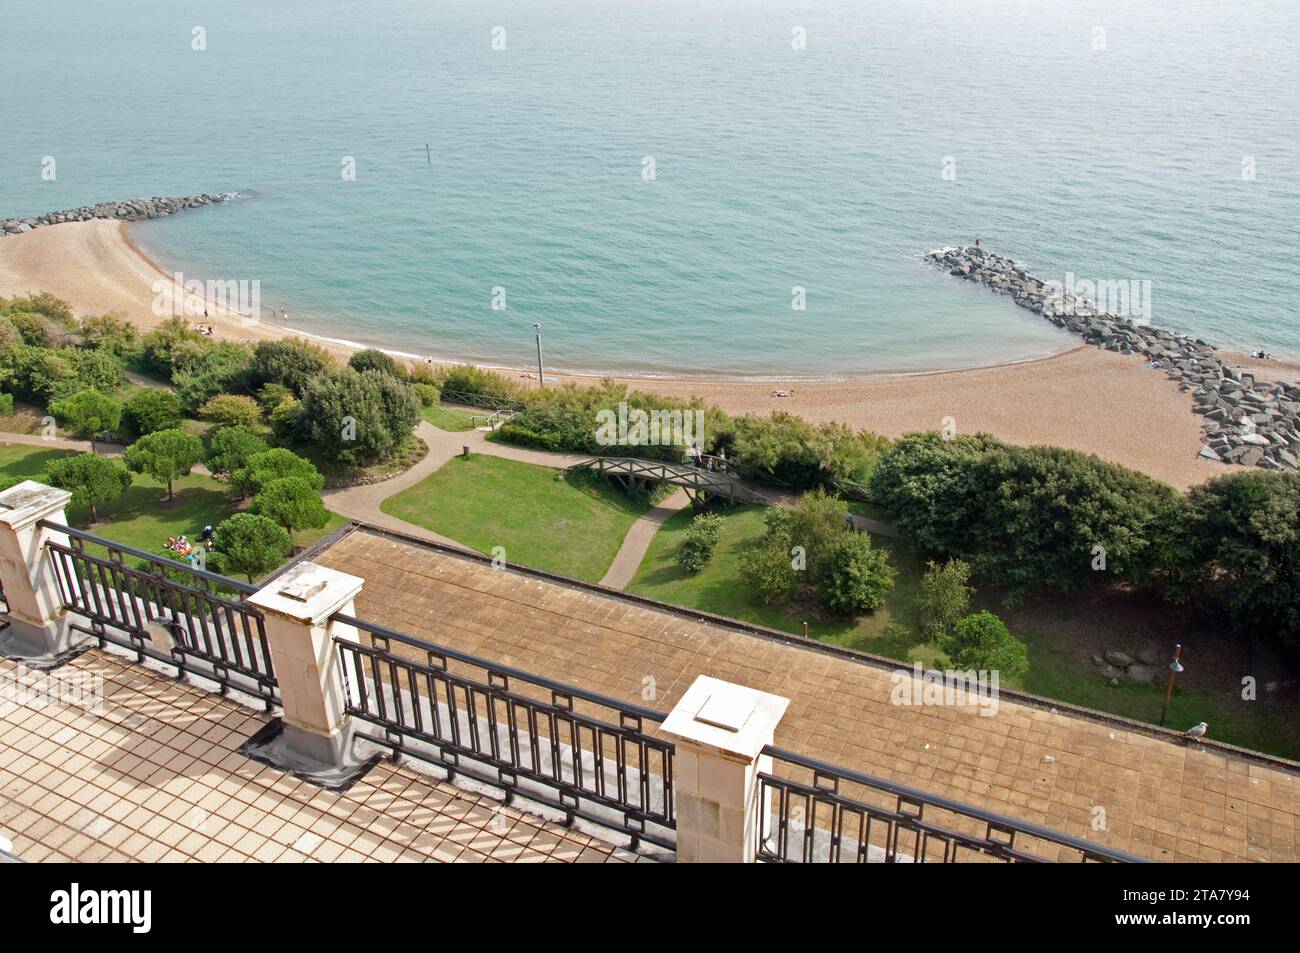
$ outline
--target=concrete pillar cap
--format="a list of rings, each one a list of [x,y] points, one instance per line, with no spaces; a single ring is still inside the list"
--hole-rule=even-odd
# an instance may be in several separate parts
[[[246,599],[247,603],[274,615],[310,625],[316,625],[333,615],[353,600],[362,588],[364,579],[305,561],[297,564]]]
[[[678,738],[721,753],[750,760],[757,758],[763,747],[770,742],[774,731],[789,705],[788,698],[702,675],[693,683],[661,725],[664,731]]]
[[[64,510],[71,498],[71,492],[42,484],[32,480],[25,480],[0,492],[0,523],[16,530],[24,529],[41,519]]]

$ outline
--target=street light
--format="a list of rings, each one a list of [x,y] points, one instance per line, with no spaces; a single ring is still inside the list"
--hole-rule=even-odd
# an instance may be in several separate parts
[[[541,340],[541,325],[538,321],[534,326],[536,330],[536,341],[538,370],[539,386],[544,386],[544,381]]]
[[[1175,644],[1173,658],[1168,667],[1169,673],[1160,721],[1160,725],[1164,726],[1175,682],[1176,676],[1185,670],[1180,662],[1181,644]]]

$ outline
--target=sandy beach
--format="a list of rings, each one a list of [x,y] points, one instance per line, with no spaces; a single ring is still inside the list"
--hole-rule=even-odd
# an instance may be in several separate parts
[[[1197,458],[1201,444],[1201,419],[1191,412],[1192,399],[1161,371],[1147,369],[1139,356],[1124,356],[1082,344],[1064,353],[1035,361],[966,370],[845,380],[780,383],[702,379],[622,378],[642,390],[686,397],[694,394],[732,413],[787,410],[815,422],[834,420],[894,437],[910,431],[936,429],[950,416],[961,433],[984,431],[1018,444],[1053,444],[1092,453],[1146,473],[1181,489],[1228,471],[1230,467]],[[70,302],[78,315],[121,312],[144,330],[165,321],[152,310],[154,281],[166,276],[131,242],[126,224],[106,220],[55,225],[0,240],[0,296],[46,290]],[[207,318],[194,318],[195,324],[211,324],[218,339],[251,341],[285,337],[296,332],[214,307]],[[1280,360],[1256,361],[1238,355],[1240,365],[1268,379],[1300,380],[1300,365]],[[350,350],[342,344],[316,340],[343,358]],[[790,397],[772,398],[772,391],[791,390]],[[301,326],[310,320],[295,314],[293,322]]]

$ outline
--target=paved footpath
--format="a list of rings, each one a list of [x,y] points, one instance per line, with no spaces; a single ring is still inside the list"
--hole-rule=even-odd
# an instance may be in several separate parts
[[[621,591],[630,583],[646,554],[658,530],[666,520],[691,503],[685,489],[679,488],[637,520],[629,530],[609,569],[600,581],[601,585]]]

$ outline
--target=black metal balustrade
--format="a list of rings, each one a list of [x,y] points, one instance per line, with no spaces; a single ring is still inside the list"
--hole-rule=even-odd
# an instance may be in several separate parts
[[[74,624],[73,628],[96,638],[102,647],[109,643],[135,651],[140,662],[147,658],[177,667],[178,677],[190,671],[217,682],[223,695],[231,688],[261,697],[268,712],[279,697],[261,612],[241,601],[243,596],[256,592],[258,588],[43,519],[41,527],[68,536],[68,545],[52,539],[46,544],[64,608],[90,622],[90,627]],[[88,544],[105,550],[102,556],[88,550]]]
[[[1147,863],[1146,859],[910,787],[889,782],[770,746],[762,753],[772,760],[771,770],[759,773],[757,860],[772,862],[799,863],[902,863],[980,861],[1023,862],[1077,861]]]
[[[439,765],[448,771],[501,787],[564,812],[630,835],[634,844],[642,840],[670,850],[674,843],[673,744],[648,735],[646,722],[662,722],[664,715],[440,646],[348,616],[336,615],[332,621],[357,629],[360,641],[337,635],[334,641],[342,656],[348,714],[383,729],[383,735],[358,733],[372,743]]]

